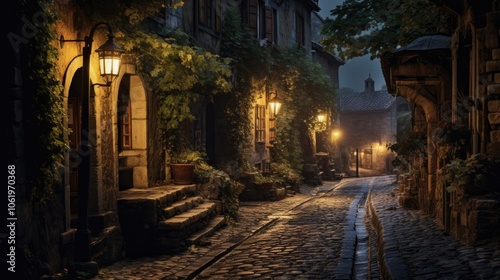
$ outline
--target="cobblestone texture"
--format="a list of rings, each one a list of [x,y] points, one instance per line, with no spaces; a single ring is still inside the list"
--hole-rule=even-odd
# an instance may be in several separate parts
[[[454,237],[446,235],[437,225],[432,217],[422,214],[417,210],[406,210],[399,206],[397,198],[397,188],[395,176],[384,176],[377,178],[372,186],[368,202],[373,211],[372,222],[377,220],[380,224],[377,234],[384,246],[379,243],[379,253],[383,254],[382,270],[386,270],[389,278],[398,279],[500,279],[500,244],[490,244],[483,246],[467,246],[457,241]]]
[[[445,235],[431,217],[422,214],[417,210],[406,210],[399,206],[395,176],[343,179],[340,184],[328,181],[318,188],[302,187],[302,192],[275,202],[263,201],[241,202],[240,222],[232,226],[227,226],[203,241],[205,246],[193,246],[189,250],[168,255],[136,259],[125,259],[107,267],[101,268],[97,279],[185,279],[189,278],[206,279],[500,279],[500,245],[496,244],[475,247],[463,245],[451,236]],[[363,201],[362,195],[370,189],[365,208],[361,209]],[[359,244],[357,248],[350,244],[353,240]],[[365,214],[365,229],[361,223]],[[350,271],[354,262],[354,271]]]

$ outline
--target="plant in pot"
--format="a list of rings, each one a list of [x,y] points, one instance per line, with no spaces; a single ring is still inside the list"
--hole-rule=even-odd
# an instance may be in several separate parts
[[[205,159],[203,153],[199,151],[188,149],[183,149],[171,155],[171,161],[170,165],[173,183],[177,185],[182,185],[191,184],[193,181],[193,176],[196,165],[204,163]]]
[[[442,171],[445,176],[448,185],[447,189],[449,192],[456,191],[460,197],[467,194],[475,195],[500,192],[500,176],[497,171],[500,170],[500,159],[482,154],[476,154],[464,160],[458,159],[453,160],[442,169]]]

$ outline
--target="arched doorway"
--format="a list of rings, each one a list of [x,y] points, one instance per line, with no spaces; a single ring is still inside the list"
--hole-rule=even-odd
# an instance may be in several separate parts
[[[69,131],[68,130],[69,146],[70,149],[69,154],[69,167],[70,205],[71,227],[76,227],[75,223],[78,210],[78,172],[80,160],[78,152],[78,146],[80,145],[81,137],[81,121],[82,79],[81,67],[75,74],[70,87],[68,96],[67,113],[67,119]]]
[[[119,88],[115,100],[115,135],[116,143],[115,145],[118,156],[118,183],[120,191],[132,188],[146,188],[149,186],[148,169],[148,141],[147,108],[146,93],[140,79],[137,75],[125,74],[120,81]]]

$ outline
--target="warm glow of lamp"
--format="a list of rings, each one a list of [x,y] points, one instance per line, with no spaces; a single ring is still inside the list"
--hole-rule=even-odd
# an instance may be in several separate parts
[[[336,129],[332,131],[332,136],[333,140],[335,140],[339,139],[341,134],[340,130]]]
[[[113,34],[108,34],[108,39],[105,44],[99,47],[96,51],[99,56],[99,63],[100,75],[104,77],[107,82],[112,82],[113,78],[119,75],[120,68],[121,64],[121,56],[125,51],[116,45],[113,40],[114,36]]]
[[[323,114],[319,114],[317,117],[317,119],[319,122],[324,123],[326,120],[326,116]]]
[[[281,108],[282,104],[281,100],[278,99],[276,95],[275,97],[270,100],[269,100],[268,104],[270,113],[272,114],[273,118],[275,118],[276,117],[278,113]]]

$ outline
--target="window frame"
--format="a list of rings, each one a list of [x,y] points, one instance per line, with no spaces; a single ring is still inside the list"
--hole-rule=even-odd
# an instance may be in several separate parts
[[[120,150],[132,150],[132,115],[130,95],[128,93],[121,94],[120,97],[118,106],[118,114],[119,136],[120,141],[119,146]]]
[[[266,141],[266,106],[257,104],[255,107],[255,142],[258,143],[265,143]]]

